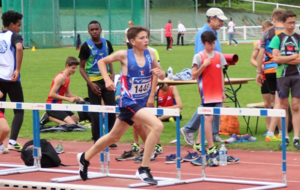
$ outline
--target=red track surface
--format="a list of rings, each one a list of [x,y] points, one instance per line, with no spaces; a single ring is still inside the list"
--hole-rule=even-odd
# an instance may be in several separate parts
[[[264,152],[235,150],[228,150],[228,154],[240,158],[240,163],[238,164],[221,167],[206,167],[206,176],[212,178],[234,179],[241,180],[280,182],[282,181],[281,158],[281,152]],[[163,146],[164,153],[158,156],[155,161],[150,165],[152,176],[159,177],[166,177],[177,178],[176,164],[165,164],[165,159],[166,155],[175,154],[177,149],[173,146]],[[231,184],[225,183],[201,182],[162,187],[141,187],[144,189],[164,189],[181,190],[185,189],[190,190],[202,189],[209,190],[231,190],[249,187],[255,187],[248,185]],[[113,158],[122,154],[126,150],[128,150],[132,147],[128,144],[118,144],[118,149],[114,150],[110,150],[111,158],[110,173],[134,175],[139,165],[131,161],[117,161]],[[287,175],[288,187],[283,189],[299,189],[300,185],[299,173],[300,167],[300,153],[287,153]],[[65,153],[59,155],[63,164],[70,165],[77,164],[76,157],[76,153],[85,151],[92,146],[92,142],[63,142],[63,145]],[[44,182],[50,182],[50,179],[59,177],[72,176],[71,174],[40,172],[29,173],[0,176],[0,179],[18,180]],[[142,182],[139,180],[106,177],[104,178],[92,179],[85,182],[83,181],[68,182],[68,184],[74,184],[95,185],[112,187],[122,187],[126,188],[129,184],[140,183]],[[201,167],[194,166],[187,162],[183,162],[181,172],[183,179],[201,178]],[[8,154],[4,155],[0,155],[0,160],[1,164],[24,164],[20,157],[20,153],[12,151]],[[91,160],[89,171],[100,171],[99,155]],[[188,150],[193,151],[188,147],[181,147],[181,155],[186,155]],[[78,166],[61,167],[58,169],[74,170],[78,170]],[[51,141],[53,146],[57,145],[59,141]],[[28,140],[19,140],[22,145]],[[14,189],[16,188],[3,188],[6,190]],[[6,168],[0,168],[1,169],[8,169]]]

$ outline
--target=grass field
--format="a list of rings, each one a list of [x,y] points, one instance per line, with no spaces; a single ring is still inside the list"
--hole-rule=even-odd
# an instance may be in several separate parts
[[[59,72],[63,70],[67,56],[73,56],[78,57],[79,52],[73,48],[42,49],[38,49],[34,52],[29,49],[25,50],[21,73],[21,77],[24,94],[25,102],[45,102],[48,94],[52,79]],[[177,73],[181,71],[185,68],[190,68],[194,50],[194,46],[174,46],[174,51],[166,51],[164,46],[155,46],[160,55],[162,68],[166,71],[170,65],[173,69],[173,73]],[[253,47],[253,44],[240,44],[236,47],[234,46],[230,47],[223,45],[223,53],[231,53],[238,54],[239,58],[239,62],[234,66],[230,66],[228,70],[229,76],[235,78],[255,78],[255,69],[249,62]],[[200,100],[197,85],[180,85],[178,88],[183,104],[181,126],[188,122],[197,107],[200,103]],[[243,143],[228,145],[228,148],[240,149],[263,150],[277,150],[278,143],[265,143],[262,135],[266,130],[264,118],[260,118],[257,137],[258,141],[254,143]],[[242,107],[246,107],[246,104],[262,101],[259,87],[253,81],[246,84],[245,83],[237,94],[240,103]],[[72,141],[90,141],[91,137],[91,132],[89,129],[87,132],[55,133],[41,134],[41,138]],[[72,93],[82,97],[87,97],[87,89],[85,81],[81,76],[78,70],[71,79],[70,89]],[[21,138],[32,138],[32,111],[25,111],[25,118],[19,136]],[[161,140],[162,144],[167,144],[172,140],[176,138],[175,133],[175,123],[164,122],[164,130],[161,136]],[[132,142],[132,130],[130,129],[121,140],[123,142]],[[240,122],[240,130],[241,134],[246,134],[246,124],[243,118],[239,118]],[[5,114],[10,125],[12,120],[13,114],[12,110],[6,110]],[[250,124],[254,132],[256,118],[252,118]],[[120,70],[120,63],[114,63],[115,72]],[[114,51],[124,48],[124,46],[115,46]],[[226,106],[234,107],[233,103],[225,103]],[[293,146],[289,146],[288,150],[293,151]],[[220,136],[225,140],[229,136]],[[182,145],[186,145],[182,137]],[[53,122],[49,124],[55,125]]]

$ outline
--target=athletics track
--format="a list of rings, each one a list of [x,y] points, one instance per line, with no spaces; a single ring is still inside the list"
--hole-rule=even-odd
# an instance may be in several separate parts
[[[240,158],[240,163],[233,165],[214,167],[206,167],[206,177],[216,178],[261,181],[276,182],[282,182],[281,158],[282,158],[281,152],[266,152],[235,150],[228,150],[228,155]],[[242,188],[257,187],[252,185],[246,185],[222,183],[204,182],[192,183],[161,187],[154,187],[152,186],[136,188],[136,189],[189,190],[203,189],[206,190],[233,190]],[[176,178],[177,172],[175,164],[165,164],[165,155],[176,154],[176,146],[163,146],[163,154],[159,155],[154,162],[150,164],[151,171],[154,177],[165,177]],[[140,166],[132,161],[117,161],[113,158],[120,155],[125,151],[130,150],[131,144],[122,144],[118,143],[118,149],[114,150],[110,150],[111,160],[110,169],[110,173],[134,175],[136,170]],[[64,184],[93,185],[102,186],[103,189],[114,189],[117,187],[127,189],[129,184],[141,183],[140,180],[118,178],[104,177],[105,178],[92,179],[85,182],[81,181],[68,182]],[[300,189],[300,184],[299,174],[300,168],[300,153],[287,153],[287,179],[288,187],[279,189]],[[70,176],[75,176],[72,174],[41,172],[32,172],[29,173],[0,176],[0,180],[6,179],[9,180],[28,181],[45,182],[49,183],[51,178]],[[62,142],[65,153],[59,155],[63,164],[70,165],[77,165],[76,156],[78,152],[86,151],[92,144],[92,142]],[[192,165],[188,162],[181,163],[181,175],[183,179],[201,178],[201,167]],[[20,157],[20,153],[11,150],[9,154],[0,155],[0,164],[24,164]],[[88,171],[100,171],[99,155],[91,159],[91,164]],[[184,156],[187,154],[187,150],[192,151],[192,147],[181,147],[181,155]],[[78,170],[78,166],[70,166],[66,167],[60,166],[59,169],[72,170]],[[20,189],[11,187],[0,187],[0,189],[7,190]],[[54,147],[60,142],[52,140],[51,143]],[[21,139],[17,141],[23,144],[28,140]],[[5,145],[8,143],[5,140]],[[7,168],[0,168],[1,169],[9,169]],[[74,135],[81,135],[79,133]]]

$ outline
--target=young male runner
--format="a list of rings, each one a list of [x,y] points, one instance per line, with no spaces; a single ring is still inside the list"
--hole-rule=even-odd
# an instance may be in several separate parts
[[[156,143],[163,129],[163,124],[159,119],[144,108],[149,96],[154,97],[156,91],[150,88],[157,84],[157,77],[163,80],[165,77],[165,73],[159,66],[155,55],[152,50],[148,50],[149,34],[149,30],[140,26],[133,26],[128,31],[128,38],[134,49],[120,50],[113,54],[98,61],[98,65],[105,81],[105,85],[108,90],[113,90],[116,88],[113,81],[110,78],[106,70],[106,64],[118,61],[120,61],[122,74],[121,77],[121,82],[122,86],[119,104],[120,110],[120,114],[116,120],[114,126],[110,132],[101,138],[86,152],[77,154],[77,158],[80,166],[79,174],[83,181],[88,179],[87,171],[91,158],[111,144],[117,142],[134,122],[141,123],[148,127],[150,131],[146,139],[143,160],[135,175],[145,182],[152,185],[156,185],[157,181],[153,179],[153,176],[151,175],[149,166],[150,162],[150,158]]]
[[[17,12],[12,11],[8,11],[2,14],[2,19],[4,28],[0,35],[0,84],[3,96],[0,101],[6,101],[7,94],[9,97],[11,102],[24,102],[23,90],[22,90],[20,73],[23,56],[23,37],[19,34],[21,27],[22,19],[23,15]],[[24,109],[14,109],[14,116],[11,127],[11,132],[8,147],[8,149],[12,150],[21,151],[23,147],[18,143],[16,141],[23,122],[24,113]],[[5,109],[0,109],[4,113]]]
[[[69,87],[70,81],[70,76],[74,74],[76,71],[79,64],[78,60],[74,57],[68,57],[65,64],[65,70],[57,74],[52,81],[52,82],[49,94],[46,102],[49,103],[62,103],[62,100],[67,101],[73,103],[80,100],[80,101],[84,101],[82,98],[72,94]],[[49,115],[50,119],[51,120],[57,122],[57,123],[74,124],[78,123],[79,119],[73,112],[69,111],[56,111],[48,110],[45,112]],[[51,119],[52,116],[53,119]]]
[[[4,147],[3,143],[5,139],[8,135],[10,131],[10,129],[6,119],[4,116],[3,111],[2,113],[0,109],[0,155],[2,154],[6,154],[10,151],[8,149]],[[0,89],[0,98],[4,97],[3,96],[3,94]]]
[[[288,114],[289,101],[288,100],[289,96],[289,92],[291,92],[292,99],[291,101],[291,105],[293,113],[293,119],[292,119],[294,134],[293,143],[295,148],[300,148],[299,137],[299,132],[300,114],[299,110],[300,96],[300,57],[299,53],[300,41],[300,35],[294,32],[296,24],[296,15],[292,10],[288,10],[283,12],[283,16],[282,20],[284,27],[284,29],[282,33],[274,37],[270,43],[269,48],[273,50],[272,54],[274,58],[274,62],[278,63],[276,75],[277,79],[278,93],[279,96],[281,109],[285,109]],[[286,127],[286,130],[285,143],[287,147],[289,144],[289,138]],[[287,123],[288,119],[286,119],[286,125],[287,127]]]

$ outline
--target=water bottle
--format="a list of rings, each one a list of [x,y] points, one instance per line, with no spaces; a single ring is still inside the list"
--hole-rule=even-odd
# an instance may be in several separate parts
[[[219,151],[219,165],[222,166],[226,166],[227,164],[227,150],[224,144],[223,143]]]
[[[169,67],[168,70],[168,78],[171,79],[172,79],[173,74],[173,70],[172,67]]]

